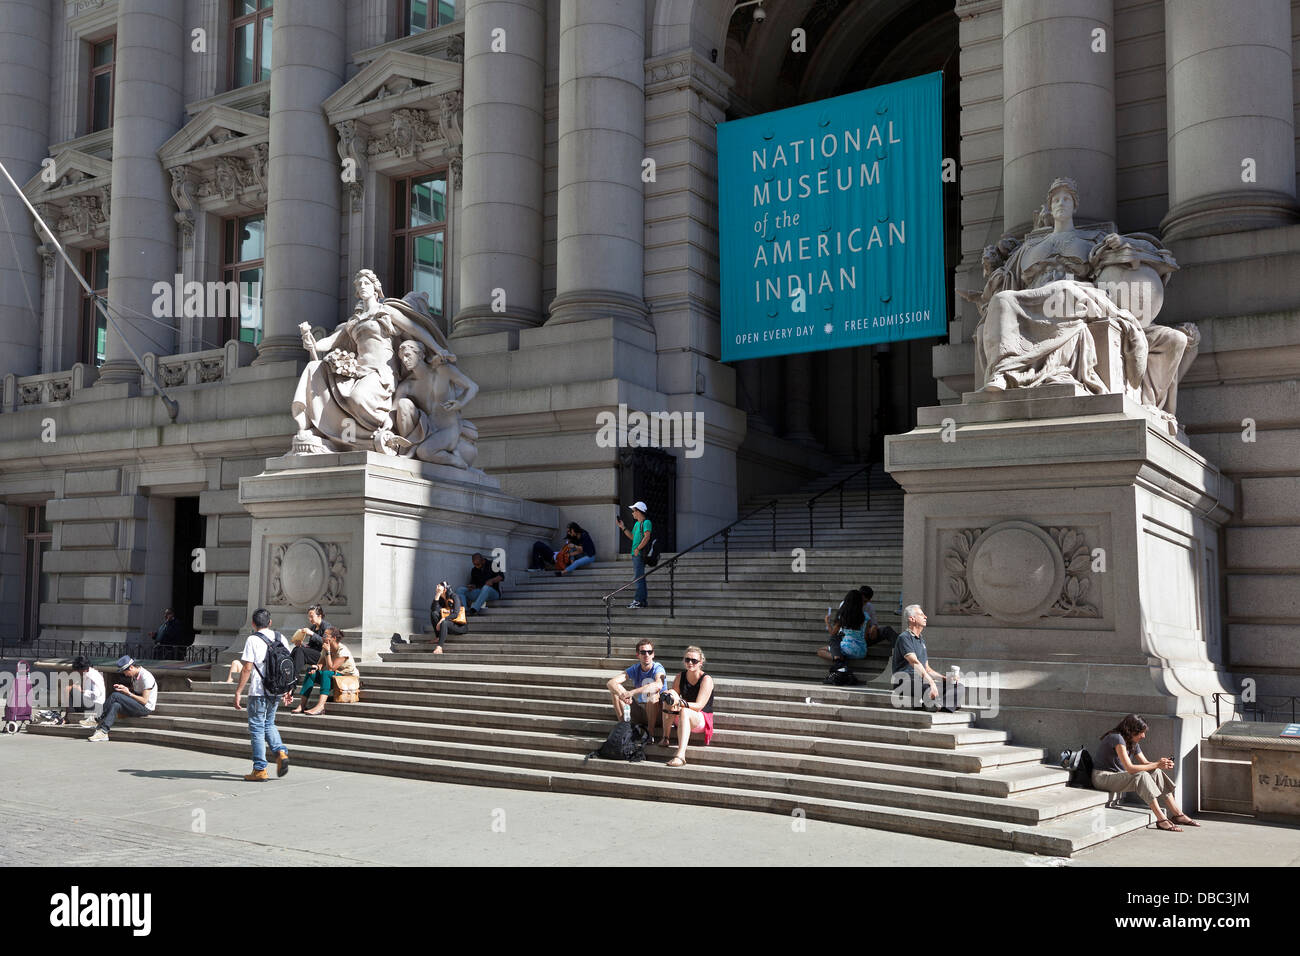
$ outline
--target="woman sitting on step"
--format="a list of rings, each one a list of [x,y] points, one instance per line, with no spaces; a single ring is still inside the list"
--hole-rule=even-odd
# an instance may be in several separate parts
[[[1136,791],[1154,814],[1158,829],[1182,833],[1182,827],[1177,825],[1200,827],[1198,823],[1182,812],[1174,800],[1175,784],[1165,771],[1173,769],[1175,761],[1166,757],[1150,762],[1141,751],[1140,742],[1146,735],[1147,725],[1138,715],[1129,714],[1115,728],[1103,736],[1094,763],[1092,782],[1094,788],[1116,794]],[[1172,821],[1162,813],[1158,801],[1162,795],[1171,813]]]
[[[459,596],[451,588],[449,582],[443,580],[437,586],[430,611],[431,623],[434,629],[436,637],[433,653],[438,654],[443,653],[443,644],[448,634],[461,635],[467,633],[468,629],[465,607]]]
[[[868,621],[864,608],[864,595],[859,589],[848,591],[838,610],[834,613],[828,612],[825,619],[827,630],[831,637],[828,645],[817,650],[818,657],[834,662],[839,662],[845,659],[861,659],[866,657],[867,647],[866,628]]]
[[[710,744],[714,731],[713,694],[714,686],[711,676],[702,672],[706,657],[699,647],[691,646],[686,648],[683,660],[686,670],[676,677],[671,691],[661,696],[662,732],[661,746],[671,747],[669,739],[672,727],[676,725],[678,736],[677,754],[666,764],[672,768],[686,765],[685,757],[691,733],[703,733],[705,745]]]
[[[322,714],[336,679],[342,677],[359,678],[359,673],[350,650],[342,641],[342,634],[337,628],[331,627],[326,631],[318,662],[310,667],[300,687],[300,701],[292,713],[305,713],[312,716]],[[318,685],[320,689],[319,701],[311,710],[303,711],[313,687]]]

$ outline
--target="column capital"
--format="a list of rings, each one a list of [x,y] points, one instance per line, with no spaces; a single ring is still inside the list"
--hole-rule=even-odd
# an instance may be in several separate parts
[[[647,97],[659,95],[681,89],[685,80],[690,88],[702,96],[709,104],[725,113],[734,81],[732,77],[692,48],[645,59],[645,89]]]

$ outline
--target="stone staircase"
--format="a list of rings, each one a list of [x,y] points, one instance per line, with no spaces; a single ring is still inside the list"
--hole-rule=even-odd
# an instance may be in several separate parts
[[[629,611],[630,591],[620,594],[609,614],[611,653],[607,653],[604,596],[630,580],[629,562],[598,562],[570,576],[513,575],[503,599],[472,620],[469,633],[449,638],[445,654],[433,655],[428,633],[411,636],[378,663],[362,663],[363,699],[313,718],[282,713],[277,722],[297,764],[470,784],[688,803],[784,814],[1063,857],[1148,823],[1147,811],[1106,807],[1106,793],[1066,788],[1066,772],[1044,763],[1041,749],[1013,746],[1004,731],[979,728],[972,713],[938,714],[894,708],[882,676],[889,650],[878,645],[855,669],[867,683],[849,689],[821,684],[827,665],[813,655],[826,638],[821,616],[854,585],[872,584],[880,622],[897,625],[902,553],[890,522],[901,532],[901,499],[873,489],[871,516],[852,513],[846,496],[844,537],[840,539],[835,492],[822,499],[830,522],[825,543],[805,552],[806,570],[794,572],[789,547],[806,547],[807,494],[782,497],[777,552],[759,541],[732,551],[730,583],[722,581],[722,555],[702,549],[682,558],[674,573],[675,614],[669,615],[668,570],[650,578],[650,608]],[[703,646],[716,684],[717,731],[710,747],[691,746],[686,768],[665,768],[669,752],[654,747],[643,764],[583,759],[602,742],[615,717],[603,682],[630,663],[639,638],[654,638],[660,661],[675,675],[687,644]],[[155,716],[120,722],[112,737],[248,758],[246,718],[230,706],[231,684],[195,682],[189,691],[165,693]],[[35,733],[84,737],[81,728],[33,728]],[[806,541],[797,543],[800,517]]]
[[[901,550],[903,527],[903,493],[878,463],[867,473],[854,476],[861,466],[855,464],[842,467],[811,483],[798,492],[757,497],[741,507],[738,514],[743,515],[774,499],[778,502],[776,521],[776,548],[787,553],[794,547],[809,547],[808,498],[825,491],[813,506],[813,547],[889,547]],[[770,512],[765,512],[740,525],[731,533],[730,547],[772,550],[772,521]],[[843,490],[827,490],[847,477]],[[710,548],[721,548],[720,542],[715,542]],[[841,527],[841,496],[843,523]],[[678,543],[687,546],[694,542]]]

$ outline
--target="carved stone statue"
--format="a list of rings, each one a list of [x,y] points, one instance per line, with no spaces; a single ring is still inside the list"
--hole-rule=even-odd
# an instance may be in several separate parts
[[[1178,382],[1195,358],[1200,336],[1194,324],[1172,327],[1153,324],[1163,302],[1163,287],[1178,264],[1155,236],[1139,233],[1121,237],[1111,223],[1075,227],[1073,217],[1078,205],[1077,185],[1070,179],[1056,179],[1049,188],[1046,206],[1039,212],[1033,229],[1022,241],[1008,236],[984,250],[985,289],[980,294],[962,293],[979,306],[982,318],[974,334],[976,376],[984,393],[1049,384],[1072,384],[1093,395],[1122,390],[1174,422]],[[1108,382],[1098,372],[1098,341],[1106,343],[1116,338],[1122,357],[1122,379]]]
[[[313,356],[299,380],[291,410],[298,428],[291,453],[304,454],[367,450],[471,469],[477,456],[477,430],[460,416],[460,409],[475,396],[479,387],[459,370],[438,323],[428,313],[426,296],[410,294],[403,299],[385,299],[377,275],[367,268],[358,272],[354,284],[358,301],[353,315],[326,337],[316,341],[308,323],[301,323],[303,345]],[[402,378],[399,382],[396,343],[400,342]]]
[[[462,417],[459,410],[476,396],[479,387],[456,367],[453,356],[435,352],[426,361],[426,350],[419,341],[407,340],[400,345],[398,353],[404,377],[397,387],[395,416],[397,433],[413,445],[413,453],[419,460],[471,469],[477,457],[477,428]]]

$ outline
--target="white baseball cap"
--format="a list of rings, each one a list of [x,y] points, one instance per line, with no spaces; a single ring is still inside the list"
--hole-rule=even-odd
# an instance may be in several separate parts
[[[644,513],[648,513],[648,508],[645,502],[641,501],[638,501],[631,505],[629,510],[638,510]]]

